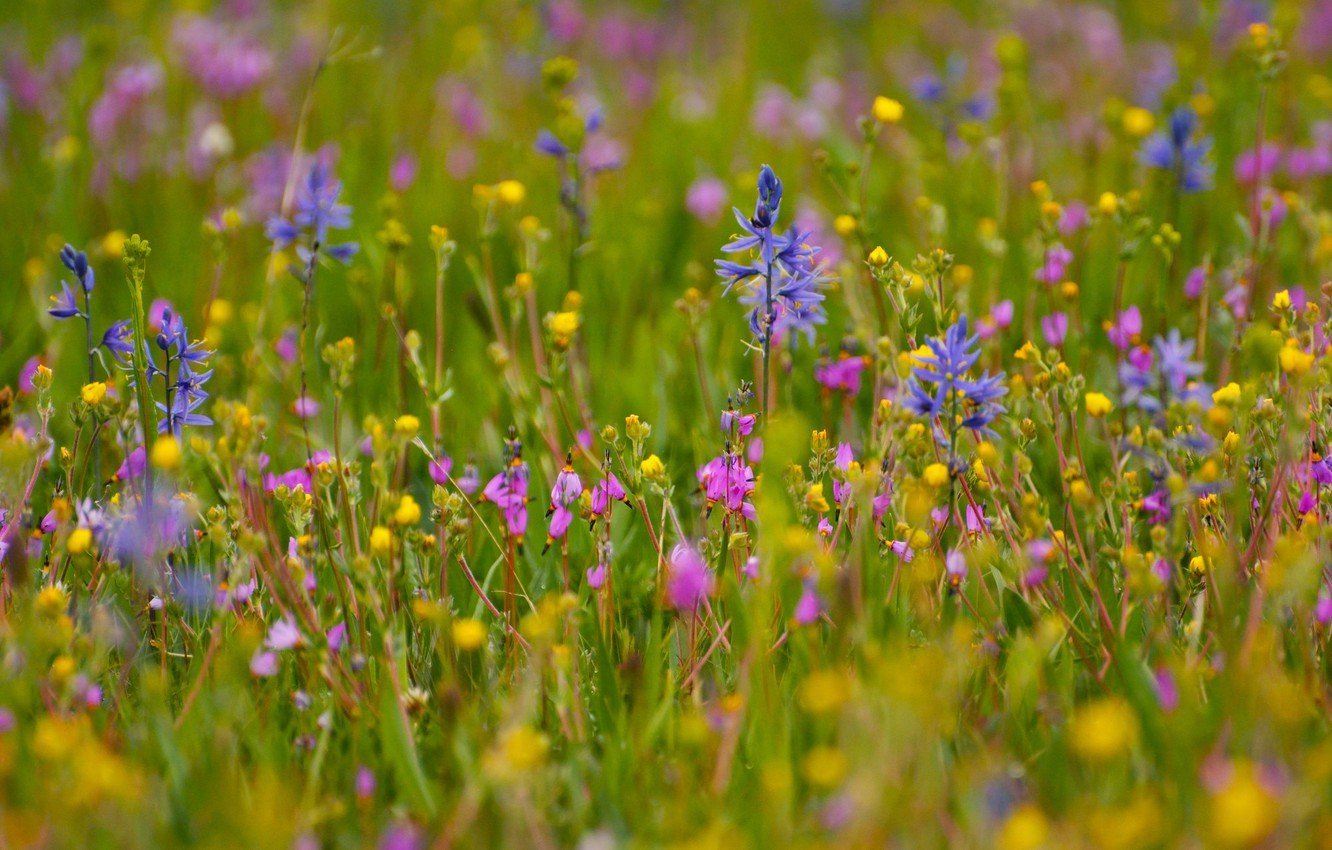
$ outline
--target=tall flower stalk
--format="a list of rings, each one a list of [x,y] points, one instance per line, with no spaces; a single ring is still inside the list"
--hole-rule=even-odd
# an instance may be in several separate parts
[[[130,354],[133,373],[133,381],[143,437],[146,445],[158,432],[156,405],[152,402],[148,373],[148,339],[143,294],[143,284],[146,274],[146,260],[151,251],[148,241],[135,234],[125,243],[123,255],[132,302],[131,320],[134,333],[134,343]],[[153,488],[153,472],[150,464],[145,467],[145,499],[151,505]]]
[[[771,409],[770,384],[772,343],[775,339],[801,333],[812,343],[816,326],[827,322],[822,304],[827,281],[815,259],[820,249],[809,244],[809,233],[792,228],[782,235],[775,232],[783,191],[782,182],[767,164],[761,167],[757,183],[758,196],[753,217],[748,219],[737,209],[732,210],[743,232],[721,248],[726,253],[752,255],[749,264],[722,259],[716,261],[717,274],[726,280],[726,293],[738,284],[749,282],[752,290],[741,298],[742,303],[753,306],[750,315],[750,328],[762,348],[762,410],[765,421]]]

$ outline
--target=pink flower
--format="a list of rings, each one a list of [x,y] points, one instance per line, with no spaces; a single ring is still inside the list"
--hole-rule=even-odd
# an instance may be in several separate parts
[[[666,594],[668,601],[676,610],[693,612],[712,591],[714,584],[714,579],[701,555],[691,545],[680,543],[672,550],[669,561]]]
[[[690,214],[705,224],[715,224],[720,218],[725,208],[728,193],[725,185],[715,177],[704,177],[697,180],[689,186],[686,194],[685,205]]]

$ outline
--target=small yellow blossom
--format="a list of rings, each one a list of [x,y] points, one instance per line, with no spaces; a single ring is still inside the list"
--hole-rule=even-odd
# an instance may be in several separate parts
[[[797,701],[801,709],[810,714],[819,715],[829,714],[841,708],[850,698],[850,684],[847,678],[842,672],[835,670],[818,670],[810,673],[800,685],[797,692]]]
[[[370,549],[375,555],[386,556],[391,552],[392,546],[392,534],[388,528],[383,526],[377,526],[372,529],[370,537]]]
[[[1313,366],[1315,359],[1313,354],[1303,351],[1298,345],[1298,341],[1292,339],[1279,351],[1279,360],[1282,371],[1290,374],[1301,375],[1308,372]]]
[[[1231,382],[1213,392],[1212,397],[1214,403],[1222,405],[1232,406],[1238,403],[1241,397],[1241,389],[1238,383]]]
[[[947,466],[942,463],[934,463],[927,466],[923,473],[923,480],[929,487],[940,488],[948,484],[950,479],[950,474]]]
[[[420,419],[414,415],[409,414],[405,414],[396,418],[394,425],[394,430],[398,435],[408,439],[415,437],[420,428]]]
[[[904,107],[902,103],[894,99],[883,96],[879,96],[874,99],[873,106],[873,114],[876,121],[883,124],[896,124],[904,117]]]
[[[857,227],[857,222],[854,216],[847,214],[842,214],[835,217],[833,224],[835,232],[843,238],[847,238],[855,234]]]
[[[1113,192],[1106,191],[1101,194],[1098,201],[1098,209],[1101,214],[1107,216],[1112,216],[1117,212],[1119,203],[1118,198]]]
[[[1122,123],[1124,129],[1130,136],[1143,137],[1150,133],[1155,128],[1155,118],[1149,110],[1141,107],[1131,107],[1123,113]]]
[[[812,786],[821,789],[831,789],[840,784],[848,769],[847,757],[837,748],[826,746],[818,746],[811,749],[804,759],[802,765],[802,771],[805,778]]]
[[[1079,755],[1090,761],[1108,761],[1125,753],[1133,744],[1137,736],[1137,721],[1132,709],[1124,700],[1112,696],[1079,706],[1070,724],[1070,741],[1073,748]]]
[[[91,549],[93,541],[93,536],[91,530],[84,528],[76,528],[70,534],[66,543],[66,548],[69,554],[74,555],[82,554]]]
[[[403,494],[393,515],[393,522],[400,526],[413,526],[420,522],[422,514],[422,509],[412,496],[408,494]]]
[[[1035,850],[1047,846],[1050,836],[1049,824],[1043,813],[1032,804],[1023,804],[1014,809],[1001,828],[998,837],[997,846],[1002,850]]]
[[[1259,782],[1252,765],[1242,763],[1235,766],[1228,782],[1212,797],[1210,822],[1212,835],[1219,845],[1227,847],[1255,847],[1272,833],[1278,823],[1279,815],[1277,800],[1269,790]]]
[[[1084,402],[1087,413],[1094,418],[1099,418],[1104,416],[1112,411],[1113,405],[1109,397],[1104,394],[1097,392],[1088,392],[1084,398]]]
[[[1283,311],[1289,309],[1292,303],[1289,290],[1284,289],[1277,292],[1273,297],[1272,302],[1272,306],[1274,310]]]
[[[549,750],[549,739],[527,725],[521,725],[509,731],[502,740],[501,749],[505,760],[511,768],[522,771],[534,769],[543,763]]]
[[[517,206],[525,200],[526,192],[525,186],[519,181],[510,179],[502,181],[496,185],[495,190],[496,195],[503,204],[510,206]]]
[[[652,480],[657,480],[663,478],[665,474],[664,462],[655,454],[651,454],[640,463],[640,471],[644,478]]]
[[[881,246],[877,246],[869,252],[867,260],[870,265],[877,267],[885,266],[889,261],[889,255]]]
[[[179,441],[175,437],[168,434],[160,437],[154,442],[150,454],[150,461],[154,468],[166,471],[178,470],[182,461],[182,452]]]
[[[107,391],[107,385],[103,382],[94,382],[83,385],[81,395],[83,402],[91,407],[97,407],[104,399]]]
[[[469,652],[479,649],[485,642],[487,631],[484,624],[474,618],[460,618],[453,621],[451,630],[453,643],[458,649]]]

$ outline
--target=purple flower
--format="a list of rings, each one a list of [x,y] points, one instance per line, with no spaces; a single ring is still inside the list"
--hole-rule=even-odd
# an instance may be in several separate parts
[[[987,372],[977,379],[968,379],[967,374],[979,359],[978,336],[968,336],[967,318],[963,316],[939,338],[929,338],[925,341],[931,352],[919,358],[908,380],[905,407],[920,416],[931,419],[943,416],[955,409],[961,417],[960,426],[981,433],[988,433],[990,423],[1006,409],[997,400],[1007,393],[1002,373],[993,375]]]
[[[1041,324],[1043,334],[1048,345],[1058,347],[1063,345],[1068,331],[1068,315],[1061,310],[1042,317]]]
[[[442,486],[448,483],[449,478],[453,465],[453,460],[447,455],[442,454],[428,463],[428,473],[433,482],[438,485]]]
[[[705,177],[697,180],[689,186],[686,194],[685,205],[688,212],[701,222],[711,225],[719,220],[724,209],[726,196],[726,186],[715,177]]]
[[[1211,144],[1210,138],[1194,139],[1198,116],[1189,107],[1185,106],[1176,109],[1172,114],[1167,128],[1154,134],[1145,140],[1139,155],[1140,161],[1146,166],[1167,171],[1171,173],[1181,192],[1194,193],[1211,188],[1214,167],[1207,159]]]
[[[302,644],[303,638],[297,625],[291,620],[284,617],[276,622],[271,626],[264,645],[270,650],[281,651],[292,649]]]
[[[1135,304],[1120,313],[1115,324],[1106,326],[1107,334],[1112,344],[1121,351],[1125,351],[1135,343],[1137,337],[1141,334],[1143,326],[1141,312]]]
[[[801,596],[797,602],[792,616],[798,625],[809,625],[818,621],[823,612],[822,604],[812,582],[806,581]]]
[[[696,549],[686,543],[680,543],[672,551],[669,558],[666,591],[667,600],[676,610],[693,612],[712,591],[714,583],[714,579],[706,563]]]
[[[278,670],[278,657],[275,652],[259,650],[255,654],[250,661],[250,670],[253,676],[263,678],[274,676]]]
[[[480,498],[495,504],[500,511],[509,535],[520,540],[525,535],[528,519],[527,504],[528,500],[529,468],[521,457],[521,443],[515,438],[510,438],[506,443],[506,449],[509,459],[504,469],[489,480]]]
[[[591,512],[596,517],[606,516],[613,501],[620,500],[626,500],[627,494],[622,484],[614,474],[608,471],[593,486],[591,494]]]
[[[1046,250],[1042,267],[1036,272],[1036,280],[1051,285],[1058,284],[1065,279],[1068,267],[1073,259],[1073,254],[1066,247],[1059,243],[1054,243]]]
[[[584,492],[581,479],[573,468],[571,458],[568,458],[565,465],[557,475],[550,494],[551,504],[548,514],[550,520],[546,545],[549,547],[553,541],[564,537],[574,517],[572,507],[576,505]]]

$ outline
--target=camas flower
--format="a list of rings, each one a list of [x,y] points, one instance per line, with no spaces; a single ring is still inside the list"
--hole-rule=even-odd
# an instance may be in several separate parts
[[[820,249],[809,244],[810,232],[793,228],[783,235],[775,231],[783,193],[782,183],[768,165],[761,168],[757,186],[758,196],[753,217],[748,219],[737,209],[732,210],[742,232],[721,248],[724,253],[755,255],[748,264],[720,258],[715,262],[717,274],[726,281],[725,293],[741,282],[751,284],[739,300],[752,308],[749,327],[760,344],[799,332],[812,342],[815,326],[827,323],[823,304],[827,283],[816,257]]]
[[[203,365],[213,352],[204,348],[201,341],[190,341],[182,318],[168,309],[164,314],[162,332],[158,334],[155,344],[166,360],[159,368],[150,346],[144,345],[148,363],[145,378],[150,382],[156,376],[162,376],[166,385],[166,403],[156,402],[158,409],[166,415],[159,425],[160,432],[179,436],[183,426],[204,426],[214,424],[210,417],[194,412],[210,397],[204,386],[213,374],[213,370],[195,371],[194,367]],[[171,375],[173,364],[175,368],[174,380]]]
[[[276,215],[269,219],[265,235],[283,248],[305,238],[305,242],[297,247],[298,256],[308,265],[320,253],[346,264],[360,248],[354,241],[332,245],[327,244],[329,231],[346,229],[351,226],[351,206],[339,202],[342,186],[332,175],[329,167],[317,158],[311,167],[296,199],[296,211],[290,220]]]
[[[1210,138],[1194,139],[1198,118],[1191,108],[1183,106],[1176,109],[1172,114],[1167,128],[1156,133],[1145,140],[1139,155],[1140,161],[1147,166],[1168,171],[1173,174],[1180,190],[1185,193],[1195,193],[1212,187],[1213,167],[1207,159],[1211,144]]]
[[[978,336],[968,336],[967,318],[963,316],[947,330],[942,338],[926,339],[929,353],[918,355],[907,385],[906,407],[918,415],[931,419],[950,414],[950,405],[956,405],[960,426],[981,433],[991,433],[989,426],[997,416],[1006,410],[997,400],[1008,392],[1003,383],[1003,373],[992,375],[987,372],[977,379],[969,379],[967,375],[979,358]]]
[[[1203,372],[1204,366],[1192,359],[1196,345],[1195,340],[1182,340],[1178,329],[1172,329],[1166,337],[1157,337],[1152,349],[1141,347],[1134,350],[1125,362],[1120,364],[1119,375],[1124,388],[1123,400],[1125,404],[1136,406],[1148,413],[1157,413],[1173,402],[1196,402],[1207,408],[1211,403],[1211,386],[1196,380]]]

